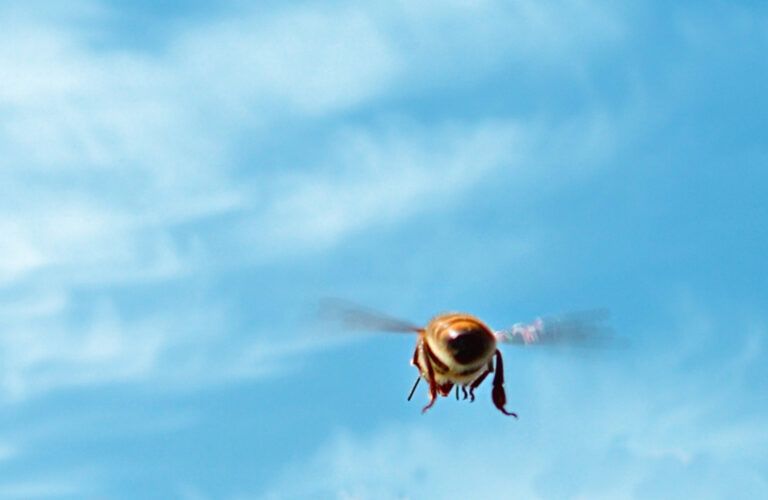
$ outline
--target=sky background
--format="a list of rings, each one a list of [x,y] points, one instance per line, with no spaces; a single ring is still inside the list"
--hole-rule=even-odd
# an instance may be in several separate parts
[[[763,2],[418,1],[327,2],[77,1],[0,1],[0,498],[190,499],[371,498],[768,498],[768,96],[768,8]],[[446,309],[473,312],[495,328],[563,311],[605,306],[629,348],[592,351],[504,348],[510,420],[493,408],[487,384],[473,405],[445,398],[423,416],[424,386],[409,404],[405,399],[416,372],[409,364],[414,337],[337,332],[313,318],[318,299],[344,297],[419,323]]]

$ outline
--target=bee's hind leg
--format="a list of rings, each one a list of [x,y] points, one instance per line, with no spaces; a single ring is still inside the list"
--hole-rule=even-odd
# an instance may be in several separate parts
[[[493,385],[492,398],[494,404],[503,414],[517,418],[517,414],[507,411],[504,407],[506,403],[506,394],[503,386],[504,384],[503,363],[500,351],[497,349],[495,353],[496,363]]]

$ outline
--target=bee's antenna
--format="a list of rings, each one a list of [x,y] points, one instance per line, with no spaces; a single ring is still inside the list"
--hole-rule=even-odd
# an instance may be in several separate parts
[[[421,375],[419,375],[416,380],[413,386],[407,399],[407,401],[410,401],[412,398],[419,383],[421,379]]]

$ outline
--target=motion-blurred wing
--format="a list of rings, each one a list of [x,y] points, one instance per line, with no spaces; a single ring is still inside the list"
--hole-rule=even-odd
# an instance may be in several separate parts
[[[588,347],[595,347],[606,346],[615,342],[613,332],[607,323],[609,316],[608,310],[588,310],[538,318],[530,323],[518,323],[507,329],[495,332],[500,342],[518,345],[570,345]]]
[[[354,330],[413,333],[420,332],[422,328],[409,322],[381,313],[341,299],[324,299],[320,305],[320,318],[337,324],[344,329]]]

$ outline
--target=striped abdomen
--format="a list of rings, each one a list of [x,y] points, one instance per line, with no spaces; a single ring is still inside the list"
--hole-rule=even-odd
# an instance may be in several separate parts
[[[451,383],[462,385],[469,384],[485,370],[496,349],[496,338],[492,331],[480,320],[471,315],[459,313],[449,313],[436,316],[431,320],[424,330],[418,355],[420,368],[426,367],[424,356],[429,356],[438,384]]]

